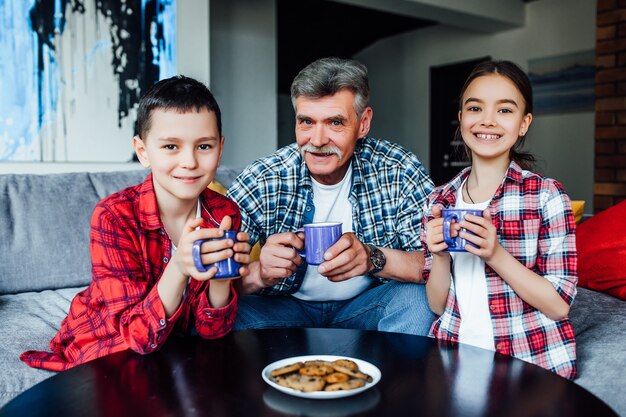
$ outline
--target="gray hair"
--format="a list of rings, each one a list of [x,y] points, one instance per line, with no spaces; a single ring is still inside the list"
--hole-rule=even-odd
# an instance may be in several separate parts
[[[296,98],[302,96],[315,99],[333,95],[343,89],[348,89],[355,95],[354,106],[357,115],[359,119],[369,104],[369,89],[367,68],[361,63],[355,60],[330,57],[317,60],[305,67],[295,78],[291,86],[291,99],[295,110],[296,106]]]

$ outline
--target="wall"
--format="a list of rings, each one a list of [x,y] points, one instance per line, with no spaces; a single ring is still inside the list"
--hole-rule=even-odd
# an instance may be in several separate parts
[[[596,212],[609,207],[626,199],[626,0],[599,0],[597,6],[597,42],[596,106],[595,147],[596,153],[595,162],[596,166],[594,192]]]
[[[526,21],[524,27],[493,34],[478,33],[448,26],[437,26],[404,34],[381,41],[362,51],[356,57],[369,67],[374,113],[373,134],[396,141],[417,154],[425,166],[429,167],[429,97],[429,67],[474,59],[488,55],[493,58],[513,60],[526,69],[530,59],[595,49],[595,24],[596,0],[542,0],[526,4]],[[545,174],[561,181],[572,198],[587,200],[586,212],[592,212],[593,198],[593,136],[594,112],[536,117],[527,141],[530,150],[545,161]]]
[[[238,167],[244,167],[257,158],[273,152],[277,147],[276,15],[275,10],[275,0],[238,0],[234,2],[223,0],[212,0],[211,5],[211,88],[222,110],[223,128],[226,143],[223,155],[222,164]]]

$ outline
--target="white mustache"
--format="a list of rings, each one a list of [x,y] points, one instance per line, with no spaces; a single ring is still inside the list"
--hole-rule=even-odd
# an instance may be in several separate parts
[[[309,144],[305,144],[299,149],[303,158],[306,152],[322,154],[330,155],[333,154],[337,156],[340,162],[343,158],[343,155],[340,149],[334,146],[327,146],[317,147],[313,145]]]

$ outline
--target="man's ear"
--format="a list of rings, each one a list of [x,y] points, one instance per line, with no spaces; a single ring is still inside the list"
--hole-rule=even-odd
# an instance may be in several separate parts
[[[371,121],[373,117],[373,112],[372,108],[368,106],[363,112],[361,116],[359,130],[359,138],[365,137],[368,133],[370,131]]]
[[[133,148],[136,154],[139,161],[144,168],[150,168],[150,163],[149,158],[143,140],[138,136],[133,136]]]

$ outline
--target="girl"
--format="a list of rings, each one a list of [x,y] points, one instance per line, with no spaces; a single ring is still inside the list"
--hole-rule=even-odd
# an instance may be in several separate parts
[[[546,368],[568,378],[576,377],[576,365],[574,332],[567,316],[576,292],[577,276],[577,260],[575,240],[575,225],[569,198],[559,182],[531,172],[533,156],[519,152],[532,121],[532,91],[529,79],[519,67],[508,61],[482,62],[472,72],[462,88],[458,117],[460,122],[459,131],[472,164],[448,183],[436,188],[429,197],[423,221],[422,236],[426,250],[425,278],[429,306],[439,317],[432,325],[431,334],[440,339],[470,344],[513,356]],[[466,252],[449,254],[443,235],[442,208],[483,209],[483,216],[466,215],[459,223],[452,226],[452,236],[459,235],[476,246],[465,245]]]

